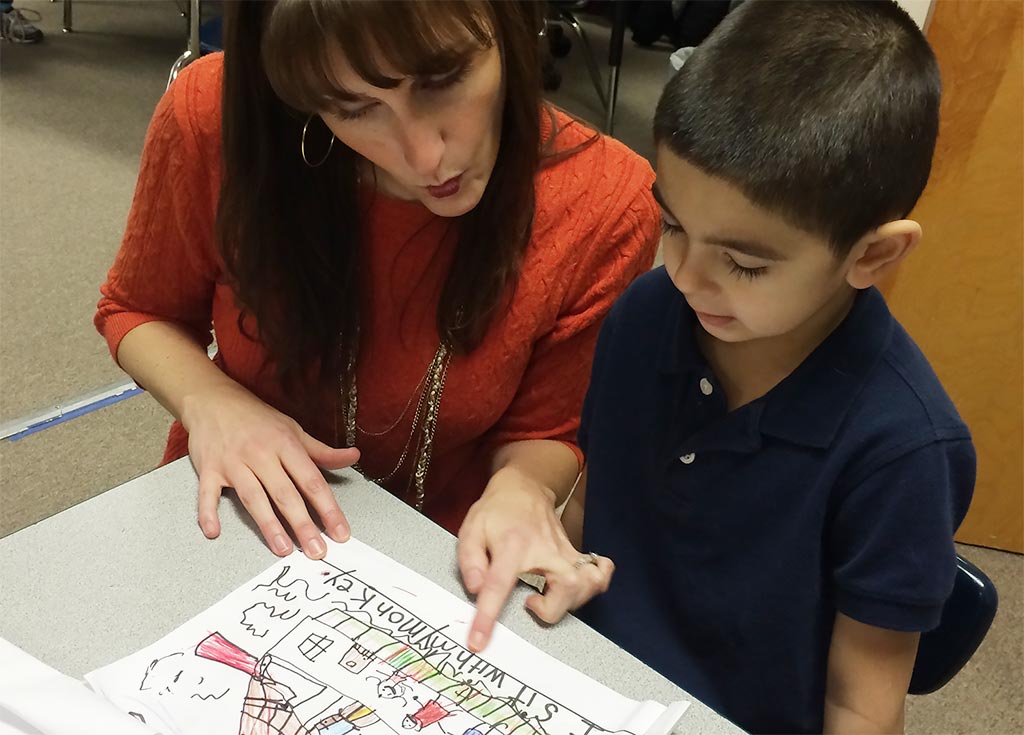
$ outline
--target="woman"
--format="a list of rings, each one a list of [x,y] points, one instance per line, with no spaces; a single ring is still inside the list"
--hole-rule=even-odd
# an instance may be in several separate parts
[[[596,135],[541,102],[537,6],[519,2],[373,2],[280,0],[230,4],[224,54],[204,57],[179,76],[157,108],[146,142],[137,190],[121,249],[104,287],[96,322],[120,365],[175,415],[164,461],[189,454],[199,475],[199,523],[208,538],[218,535],[217,504],[223,487],[233,488],[277,555],[292,551],[289,529],[306,554],[319,559],[327,551],[306,502],[335,541],[348,539],[348,525],[320,471],[359,463],[361,471],[459,536],[460,571],[479,605],[469,644],[479,651],[519,573],[533,569],[548,576],[547,592],[528,603],[541,618],[608,584],[611,562],[576,554],[552,510],[570,493],[582,458],[574,440],[597,332],[615,297],[653,261],[659,216],[650,191],[653,175],[647,163],[616,142]],[[206,356],[213,326],[219,349],[212,362]]]

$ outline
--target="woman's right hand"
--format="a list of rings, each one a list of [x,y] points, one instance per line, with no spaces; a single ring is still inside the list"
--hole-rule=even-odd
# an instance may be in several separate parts
[[[293,550],[292,539],[279,518],[284,519],[302,550],[311,559],[324,558],[326,545],[307,509],[307,501],[316,512],[329,536],[340,543],[350,537],[349,525],[320,469],[342,469],[358,462],[359,452],[354,448],[333,448],[308,435],[296,421],[269,406],[239,384],[222,382],[187,398],[182,405],[181,420],[189,436],[189,454],[199,477],[198,519],[200,527],[209,539],[220,534],[218,502],[224,488],[232,488],[256,523],[272,551],[279,556],[285,556]]]

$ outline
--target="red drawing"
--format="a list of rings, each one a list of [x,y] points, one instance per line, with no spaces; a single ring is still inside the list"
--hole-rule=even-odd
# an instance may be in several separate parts
[[[215,632],[209,635],[198,644],[195,650],[196,655],[201,657],[231,666],[251,676],[255,673],[257,661],[254,657],[236,645],[229,641],[220,634]]]
[[[403,728],[419,731],[428,726],[436,723],[453,713],[442,706],[438,700],[432,700],[423,705],[419,710],[411,715],[407,715],[403,720]]]

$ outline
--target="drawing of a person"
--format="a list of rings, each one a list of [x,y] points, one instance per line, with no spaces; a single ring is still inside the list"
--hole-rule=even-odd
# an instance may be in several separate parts
[[[418,711],[410,715],[406,715],[403,719],[402,725],[404,729],[419,731],[428,726],[436,723],[453,713],[448,710],[437,700],[432,700],[423,705]]]
[[[391,699],[404,698],[406,694],[410,691],[410,687],[405,682],[409,675],[396,672],[386,679],[378,682],[377,695],[383,699]]]
[[[148,667],[139,686],[139,691],[149,691],[161,696],[167,695],[205,700],[213,700],[224,696],[228,689],[223,678],[210,675],[203,663],[181,652],[175,652],[153,660]]]
[[[322,720],[316,727],[314,735],[347,735],[366,727],[380,720],[373,710],[359,702],[355,702],[342,710],[338,714]]]

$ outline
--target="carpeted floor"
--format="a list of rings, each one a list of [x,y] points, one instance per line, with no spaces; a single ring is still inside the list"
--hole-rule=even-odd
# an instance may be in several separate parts
[[[184,23],[172,1],[75,0],[75,34],[60,32],[61,2],[18,0],[16,6],[41,12],[46,41],[38,46],[0,45],[0,349],[0,425],[124,379],[91,324],[98,288],[118,246],[131,198],[146,125],[165,84],[169,68],[184,46]],[[8,534],[149,470],[159,461],[169,418],[155,401],[143,395],[17,441],[0,441],[0,536]],[[968,546],[960,550],[991,576],[1001,591],[1002,607],[987,641],[955,681],[936,694],[910,700],[907,729],[911,733],[1003,734],[1024,731],[1024,557]],[[645,156],[652,156],[648,121],[668,73],[668,48],[638,49],[627,41],[615,135]],[[598,122],[604,117],[576,46],[568,59],[556,62],[564,76],[563,88],[551,98],[573,113]],[[602,22],[588,22],[598,59],[606,59],[607,27]]]

